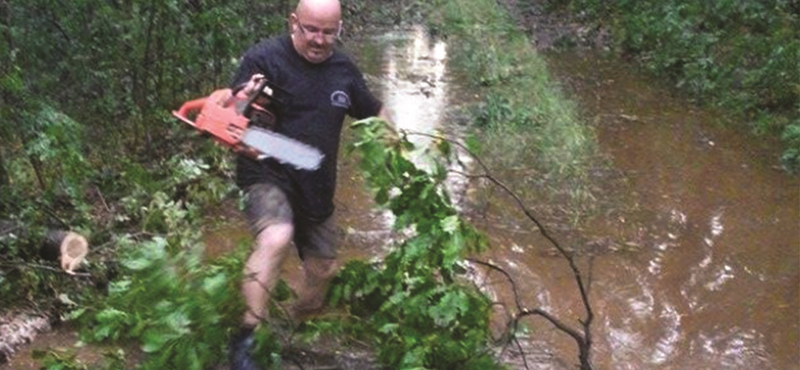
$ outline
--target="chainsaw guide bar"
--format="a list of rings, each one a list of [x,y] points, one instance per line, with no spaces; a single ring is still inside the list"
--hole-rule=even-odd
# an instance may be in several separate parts
[[[284,136],[268,130],[257,127],[250,127],[244,134],[241,140],[242,143],[256,150],[261,153],[256,159],[263,159],[267,157],[271,157],[283,163],[287,163],[292,165],[299,169],[312,170],[318,169],[324,156],[318,149],[306,144],[288,138]]]

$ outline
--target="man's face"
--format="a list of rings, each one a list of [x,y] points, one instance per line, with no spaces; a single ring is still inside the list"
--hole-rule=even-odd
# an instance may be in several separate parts
[[[332,54],[337,38],[341,29],[341,22],[337,13],[329,16],[325,14],[316,14],[309,12],[291,14],[291,18],[293,44],[298,53],[311,63],[321,63],[328,59]]]

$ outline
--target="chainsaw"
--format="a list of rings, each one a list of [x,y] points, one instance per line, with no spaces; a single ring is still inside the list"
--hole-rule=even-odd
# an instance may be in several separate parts
[[[264,78],[258,84],[255,90],[247,99],[239,98],[235,95],[246,85],[240,85],[233,89],[222,89],[214,91],[211,95],[184,103],[178,110],[172,112],[172,115],[203,133],[209,135],[217,142],[255,159],[274,158],[280,162],[289,164],[299,169],[312,170],[319,168],[324,155],[316,148],[280,134],[274,131],[278,121],[271,109],[280,104],[286,104],[291,97],[290,93]]]

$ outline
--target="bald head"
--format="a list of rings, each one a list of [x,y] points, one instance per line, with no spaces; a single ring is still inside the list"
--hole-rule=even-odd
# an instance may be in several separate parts
[[[339,0],[300,0],[295,11],[290,17],[292,32],[292,40],[296,51],[304,58],[313,63],[322,63],[332,55],[336,40],[341,30],[341,6]]]
[[[333,22],[338,23],[341,19],[341,6],[339,0],[300,0],[294,13],[301,18],[312,18],[319,21],[328,22]]]

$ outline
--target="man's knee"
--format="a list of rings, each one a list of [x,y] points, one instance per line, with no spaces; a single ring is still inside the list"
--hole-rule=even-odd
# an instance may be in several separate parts
[[[259,252],[272,255],[285,253],[292,239],[294,231],[292,224],[286,223],[277,224],[268,226],[261,230],[256,237],[255,244],[256,252]]]

